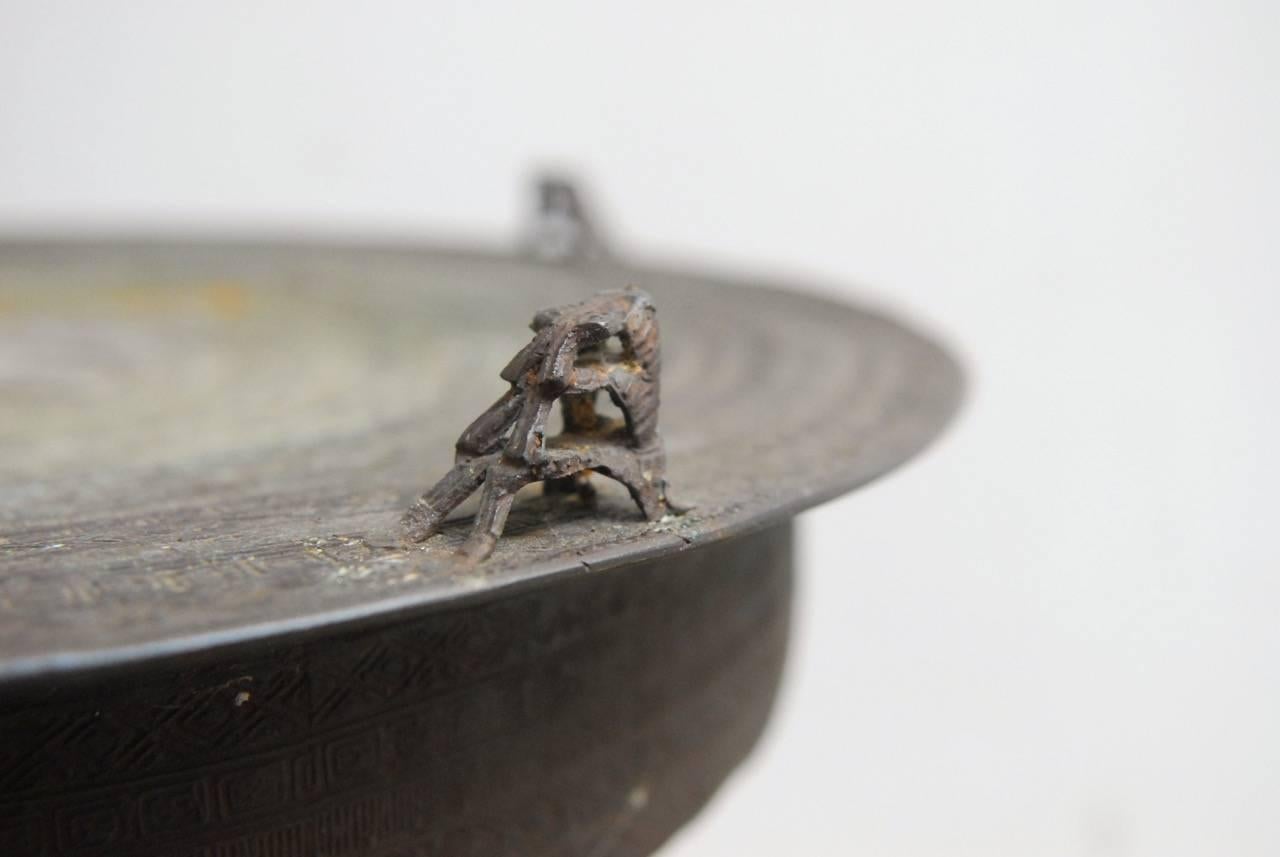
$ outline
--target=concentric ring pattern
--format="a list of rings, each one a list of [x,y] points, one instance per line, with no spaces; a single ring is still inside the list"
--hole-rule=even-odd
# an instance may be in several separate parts
[[[959,373],[947,355],[929,341],[881,315],[793,292],[611,264],[560,267],[509,256],[416,248],[102,242],[0,244],[0,594],[0,678],[127,661],[409,610],[434,609],[564,574],[593,573],[734,534],[779,519],[874,478],[910,457],[940,431],[959,401]],[[392,523],[406,505],[448,467],[456,434],[504,389],[497,372],[526,340],[533,311],[629,283],[650,290],[658,306],[663,352],[662,432],[667,443],[672,496],[691,511],[653,523],[642,521],[622,489],[603,485],[597,507],[523,494],[494,557],[475,571],[457,568],[451,553],[467,532],[462,520],[417,550],[378,548],[364,537]]]

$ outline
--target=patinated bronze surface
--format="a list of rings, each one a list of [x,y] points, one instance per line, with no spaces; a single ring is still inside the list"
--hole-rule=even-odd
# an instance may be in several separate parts
[[[7,857],[636,857],[647,855],[699,809],[760,734],[772,703],[786,651],[791,581],[791,525],[783,524],[742,537],[600,574],[583,575],[483,602],[259,644],[251,643],[6,689],[0,698],[0,852]]]
[[[536,264],[523,257],[405,247],[217,245],[110,242],[94,244],[0,243],[0,400],[6,404],[0,437],[0,679],[87,667],[343,622],[395,610],[426,609],[684,550],[760,527],[868,481],[904,461],[937,433],[958,402],[958,371],[942,349],[883,315],[798,293],[613,263]],[[448,470],[455,433],[494,400],[493,373],[523,345],[529,307],[574,303],[608,285],[641,287],[663,311],[662,421],[669,481],[688,513],[665,520],[643,520],[624,489],[602,479],[594,506],[522,492],[493,555],[478,569],[459,568],[454,554],[467,537],[470,508],[422,545],[384,549],[367,537],[394,524],[424,488]]]
[[[878,313],[751,282],[629,266],[603,254],[572,251],[550,264],[515,255],[418,247],[111,242],[0,242],[0,839],[0,854],[196,856],[645,855],[694,812],[751,746],[767,715],[785,652],[792,515],[900,465],[938,433],[959,401],[956,365],[932,342]],[[601,478],[594,499],[529,485],[513,500],[503,536],[479,566],[457,563],[475,509],[459,507],[428,541],[386,544],[380,537],[449,465],[455,433],[494,399],[492,370],[521,349],[528,307],[575,305],[604,288],[641,288],[662,310],[662,420],[666,470],[685,514],[645,517],[625,487]],[[631,404],[634,438],[649,438],[651,413]],[[493,451],[482,430],[473,448]]]
[[[409,509],[402,522],[407,541],[421,542],[436,532],[446,516],[478,489],[482,492],[473,532],[462,548],[462,556],[471,562],[485,559],[492,553],[519,489],[539,480],[546,494],[574,492],[589,502],[596,495],[588,479],[591,471],[613,478],[625,486],[647,520],[657,520],[666,512],[665,459],[658,427],[660,355],[658,325],[652,299],[640,290],[607,291],[575,304],[543,310],[533,318],[534,337],[500,373],[511,388],[467,427],[455,444],[455,467]],[[622,419],[610,419],[597,412],[597,396],[603,391],[621,411]],[[548,421],[558,400],[564,429],[554,437],[547,438]]]

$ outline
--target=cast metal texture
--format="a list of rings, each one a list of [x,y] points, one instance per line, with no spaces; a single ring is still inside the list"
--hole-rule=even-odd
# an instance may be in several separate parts
[[[767,718],[785,657],[791,582],[791,527],[789,523],[605,573],[563,578],[491,601],[392,617],[324,633],[245,643],[0,690],[0,853],[7,857],[628,857],[648,854],[697,811],[755,741]]]
[[[791,584],[791,514],[889,470],[927,443],[953,411],[960,386],[954,364],[931,343],[880,315],[780,290],[739,288],[710,277],[630,268],[591,248],[575,196],[543,192],[561,218],[540,264],[518,257],[416,248],[102,243],[0,245],[0,569],[0,854],[162,857],[431,857],[648,854],[694,813],[753,744],[767,718],[784,660]],[[473,509],[430,523],[440,533],[420,545],[386,544],[379,536],[443,469],[450,434],[478,411],[490,415],[462,436],[460,464],[494,455],[496,438],[527,440],[554,400],[508,378],[513,407],[483,411],[496,393],[488,368],[516,351],[523,307],[583,301],[621,331],[653,306],[635,292],[588,299],[603,285],[643,287],[663,309],[665,454],[656,437],[657,327],[633,326],[636,371],[611,379],[622,431],[606,422],[585,388],[562,396],[563,443],[580,447],[563,473],[519,459],[554,490],[513,495],[505,532],[484,564],[458,563]],[[648,499],[607,480],[585,497],[578,469],[614,447],[650,467]],[[660,516],[663,459],[686,513]],[[549,315],[534,324],[549,337],[580,328],[571,309],[559,327]],[[573,347],[573,366],[605,368],[604,355]],[[509,438],[493,429],[517,411]]]
[[[957,404],[960,386],[956,364],[934,343],[880,313],[782,288],[587,258],[569,264],[533,262],[526,256],[402,246],[214,244],[111,241],[96,243],[12,242],[0,244],[0,616],[0,682],[71,672],[334,627],[400,612],[448,609],[565,577],[599,573],[723,540],[778,521],[887,472],[937,435]],[[529,307],[571,304],[606,288],[642,288],[662,310],[665,473],[685,514],[646,520],[623,488],[603,479],[595,501],[521,493],[490,559],[474,568],[456,563],[474,511],[463,506],[434,539],[409,547],[382,547],[368,537],[395,520],[448,467],[453,434],[502,392],[491,371],[519,349]]]
[[[534,482],[542,482],[544,495],[575,493],[590,504],[596,495],[588,476],[594,472],[613,478],[625,486],[647,520],[656,521],[666,512],[665,459],[658,427],[660,355],[658,322],[651,298],[640,290],[606,291],[578,303],[542,310],[533,317],[533,340],[520,350],[500,374],[511,388],[467,427],[455,444],[455,466],[406,512],[402,524],[407,542],[421,542],[438,531],[446,516],[476,491],[481,490],[479,510],[471,533],[459,556],[470,564],[490,556],[501,534],[518,490]],[[603,391],[622,412],[622,419],[605,418],[597,410],[597,397]],[[546,434],[555,403],[560,402],[563,430],[552,438]]]

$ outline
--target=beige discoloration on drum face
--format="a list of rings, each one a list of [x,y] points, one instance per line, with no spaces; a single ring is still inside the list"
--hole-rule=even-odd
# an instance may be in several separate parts
[[[100,288],[90,279],[52,286],[48,283],[4,283],[0,321],[0,401],[6,402],[6,418],[0,422],[0,479],[47,478],[126,463],[131,466],[173,466],[207,455],[259,449],[283,441],[294,445],[333,435],[372,430],[381,423],[405,419],[434,401],[439,392],[425,381],[461,370],[464,354],[433,333],[430,317],[407,323],[369,317],[355,294],[316,301],[303,290],[229,281],[151,282]],[[473,345],[481,356],[498,347],[481,335]]]

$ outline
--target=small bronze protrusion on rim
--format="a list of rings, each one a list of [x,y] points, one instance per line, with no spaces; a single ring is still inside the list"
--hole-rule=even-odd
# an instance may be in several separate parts
[[[603,292],[583,302],[537,312],[531,325],[535,335],[500,374],[511,388],[463,431],[456,444],[455,467],[410,507],[401,520],[404,540],[419,543],[435,533],[446,516],[479,488],[480,504],[471,535],[460,551],[465,559],[477,563],[490,555],[502,533],[516,493],[527,484],[541,480],[547,493],[591,493],[588,474],[595,471],[624,484],[647,519],[656,520],[667,511],[664,452],[657,425],[660,363],[658,327],[651,297],[637,289]],[[609,419],[596,412],[596,398],[603,390],[623,413],[623,420]],[[560,402],[565,430],[551,439],[545,436],[547,420],[556,401]]]

